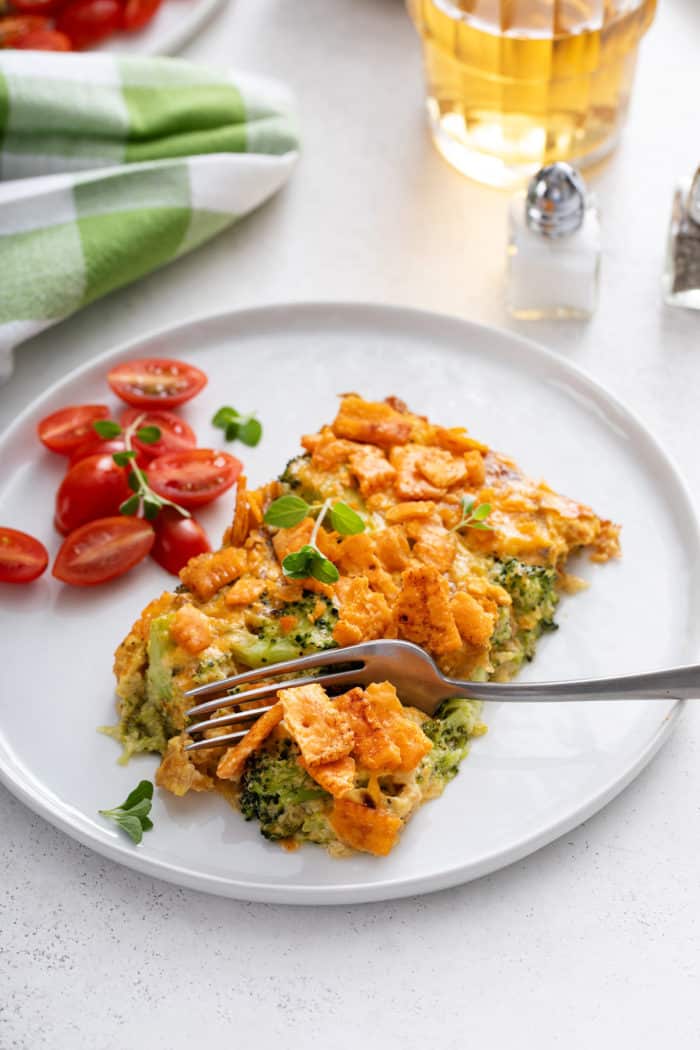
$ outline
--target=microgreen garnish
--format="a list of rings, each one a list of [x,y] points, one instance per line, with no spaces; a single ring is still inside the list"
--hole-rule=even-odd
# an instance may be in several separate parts
[[[286,556],[282,564],[284,575],[291,579],[304,579],[313,578],[325,583],[335,583],[339,578],[339,572],[335,565],[321,553],[315,544],[306,544],[297,551]]]
[[[136,437],[143,443],[148,445],[157,443],[161,436],[160,428],[154,425],[147,425],[139,428],[136,432]]]
[[[451,531],[459,531],[463,528],[470,528],[487,531],[492,531],[492,525],[486,524],[485,519],[492,513],[492,508],[490,504],[486,503],[476,505],[475,500],[470,500],[464,496],[461,501],[461,520],[455,525]]]
[[[333,529],[342,535],[352,535],[360,533],[364,531],[365,525],[361,517],[345,503],[337,502],[330,507],[330,516]]]
[[[161,437],[161,429],[154,425],[140,426],[145,416],[140,416],[124,429],[114,420],[100,420],[93,423],[93,427],[100,437],[107,439],[123,437],[125,448],[112,454],[113,461],[120,467],[131,466],[128,483],[134,494],[126,499],[119,507],[120,514],[129,515],[141,514],[148,520],[153,520],[163,506],[171,506],[184,517],[191,517],[190,512],[179,505],[155,493],[150,487],[146,473],[135,461],[137,454],[131,443],[134,436],[142,443],[148,445],[155,444]]]
[[[144,831],[152,830],[153,824],[148,815],[151,810],[154,787],[150,781],[142,780],[121,805],[112,809],[99,811],[100,815],[112,820],[129,835],[136,844],[140,843]]]
[[[311,508],[309,504],[301,498],[293,495],[287,495],[279,498],[269,505],[264,517],[265,523],[278,528],[288,528],[296,526],[310,514]]]
[[[123,467],[128,465],[131,460],[135,458],[135,453],[132,451],[126,451],[118,452],[112,454],[113,461],[118,465]]]
[[[307,517],[317,515],[309,542],[296,551],[287,555],[282,562],[282,568],[285,575],[293,579],[305,579],[311,577],[325,583],[334,583],[340,578],[336,566],[319,551],[316,540],[323,520],[329,512],[333,529],[342,535],[355,535],[365,530],[365,524],[361,517],[345,503],[327,500],[322,504],[309,504],[299,496],[285,495],[274,501],[267,509],[264,518],[266,524],[279,528],[290,528],[299,524]]]
[[[100,437],[108,440],[120,436],[122,432],[120,424],[112,420],[98,420],[93,423],[93,428]]]
[[[217,411],[212,419],[212,425],[223,430],[227,441],[239,440],[249,447],[256,447],[261,439],[263,431],[262,425],[254,413],[246,415],[240,413],[235,409],[229,406],[224,406]]]
[[[332,503],[329,499],[323,504],[310,504],[300,497],[293,495],[285,495],[272,502],[269,506],[264,516],[265,523],[278,528],[289,528],[298,525],[307,517],[313,516],[315,512],[320,512],[316,520],[317,532],[323,517],[329,510],[333,529],[343,535],[351,535],[363,532],[365,528],[364,520],[345,503],[339,501]]]

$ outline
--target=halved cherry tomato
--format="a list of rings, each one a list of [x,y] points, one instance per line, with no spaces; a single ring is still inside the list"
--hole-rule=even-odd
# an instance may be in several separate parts
[[[123,438],[119,437],[109,439],[101,438],[95,433],[93,438],[87,438],[72,454],[69,461],[71,467],[81,460],[93,455],[125,451],[125,443]],[[148,457],[143,457],[139,451],[135,458],[137,465],[144,466],[148,461]]]
[[[125,573],[145,557],[153,545],[155,535],[151,526],[147,521],[136,517],[118,516],[91,521],[72,532],[64,541],[57,555],[52,572],[55,578],[76,586],[89,586],[105,582]]]
[[[74,48],[81,50],[107,37],[119,28],[121,23],[121,5],[118,0],[73,0],[59,12],[56,21],[56,28],[70,38]]]
[[[243,463],[226,452],[204,449],[192,449],[184,452],[167,454],[152,461],[147,472],[150,485],[157,494],[189,509],[201,506],[214,500],[233,485],[241,473]]]
[[[162,0],[126,0],[123,16],[122,27],[125,30],[130,32],[141,28],[151,20],[162,3]]]
[[[29,534],[9,528],[0,527],[0,582],[13,583],[28,583],[39,577],[46,569],[48,562],[48,552],[40,542]]]
[[[49,18],[36,15],[12,15],[0,17],[0,48],[13,48],[17,46],[17,42],[34,30],[51,29],[51,22]]]
[[[108,374],[108,381],[115,394],[129,404],[138,407],[168,408],[181,404],[195,396],[207,384],[207,377],[202,371],[193,366],[177,360],[152,358],[126,362],[115,367]]]
[[[211,550],[210,543],[202,526],[193,517],[185,518],[171,507],[163,507],[154,523],[156,536],[151,555],[165,570],[176,576],[191,558]]]
[[[120,506],[131,494],[125,469],[117,465],[110,454],[96,454],[81,460],[69,469],[57,492],[55,522],[56,528],[65,535],[89,521],[117,514]]]
[[[109,408],[105,405],[82,405],[67,407],[57,411],[46,417],[38,424],[38,435],[43,444],[52,451],[65,455],[71,455],[81,443],[94,434],[93,422],[109,417]]]
[[[71,40],[63,33],[52,29],[39,29],[30,31],[15,42],[14,47],[18,49],[44,51],[67,52],[72,50]]]
[[[161,432],[161,437],[157,442],[150,444],[143,443],[135,434],[132,439],[133,448],[139,451],[143,459],[150,460],[168,453],[181,451],[195,447],[197,443],[196,434],[186,422],[170,411],[163,409],[140,410],[132,408],[126,410],[121,417],[121,425],[125,429],[140,419],[139,427],[156,426]]]

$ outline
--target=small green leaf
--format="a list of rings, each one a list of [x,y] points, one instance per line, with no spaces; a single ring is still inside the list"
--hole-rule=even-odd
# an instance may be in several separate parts
[[[266,512],[264,518],[265,523],[271,526],[281,528],[288,528],[296,526],[307,517],[310,507],[304,500],[299,497],[291,495],[285,495],[272,502]]]
[[[115,822],[137,844],[141,842],[143,831],[153,829],[153,824],[148,815],[152,807],[153,786],[151,782],[143,780],[137,786],[129,795],[122,805],[113,809],[98,811],[101,815]]]
[[[333,529],[342,535],[352,535],[360,533],[365,530],[365,524],[362,518],[346,504],[341,502],[337,502],[331,507],[330,516]]]
[[[153,799],[154,789],[153,783],[147,780],[141,780],[137,786],[127,797],[121,808],[126,810],[142,801],[144,799]]]
[[[301,549],[286,556],[282,563],[282,568],[285,575],[292,579],[307,579],[311,574],[312,564],[318,553],[317,549],[308,545],[304,545]]]
[[[472,517],[474,521],[482,521],[490,515],[492,508],[490,504],[486,503],[479,505],[472,513]]]
[[[312,560],[310,573],[312,577],[321,582],[330,584],[338,581],[340,575],[336,565],[317,551],[317,557]]]
[[[124,515],[134,515],[138,511],[140,504],[140,498],[136,493],[122,503],[119,508],[120,513]]]
[[[125,812],[140,819],[148,815],[151,809],[152,803],[151,798],[143,798],[138,802],[128,807],[125,807]]]
[[[110,420],[98,420],[93,423],[93,428],[99,436],[105,439],[111,439],[122,435],[122,428],[116,421]]]
[[[212,419],[212,424],[224,430],[227,441],[239,440],[250,447],[255,447],[259,442],[262,436],[262,424],[252,415],[243,415],[230,406],[224,406],[215,413]]]
[[[141,820],[136,816],[132,816],[128,814],[124,813],[125,814],[113,815],[112,818],[118,825],[123,830],[128,834],[135,844],[139,844],[142,840],[143,830]]]
[[[136,454],[134,451],[128,450],[113,453],[112,456],[114,462],[119,466],[123,467],[127,466],[130,461],[135,458]]]
[[[487,517],[491,514],[492,508],[490,504],[486,503],[475,506],[475,501],[463,497],[461,501],[462,511],[462,517],[458,524],[453,527],[451,531],[456,532],[466,528],[470,528],[485,531],[492,531],[492,527],[484,522]]]
[[[256,447],[262,438],[262,425],[256,418],[249,418],[246,422],[238,426],[237,436],[239,440],[249,447]],[[229,428],[227,428],[226,434],[227,440],[230,440],[229,435]]]
[[[156,518],[162,506],[162,504],[157,498],[145,497],[143,501],[143,513],[146,520],[151,521]]]
[[[132,470],[128,476],[128,483],[130,488],[135,492],[140,492],[142,486],[140,477],[136,472]]]
[[[143,443],[148,445],[156,443],[161,437],[161,429],[154,425],[148,425],[138,429],[136,432],[136,438]]]
[[[211,421],[213,426],[220,428],[225,430],[230,424],[239,418],[239,413],[233,408],[229,406],[224,406],[216,412]]]

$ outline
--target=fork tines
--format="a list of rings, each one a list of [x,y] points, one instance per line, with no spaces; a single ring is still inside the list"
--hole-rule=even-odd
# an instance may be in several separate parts
[[[185,694],[188,698],[206,698],[185,713],[188,718],[207,715],[224,707],[241,705],[271,698],[281,688],[320,684],[327,688],[357,684],[364,663],[343,649],[326,651],[275,665],[259,668],[188,690]],[[269,705],[228,712],[216,718],[205,718],[186,728],[188,735],[255,720],[271,709]],[[251,726],[247,725],[235,733],[208,737],[186,745],[185,750],[189,751],[236,742],[245,736]],[[344,670],[290,678],[293,672],[344,665]],[[232,692],[262,679],[278,679],[250,689]],[[355,669],[348,669],[348,664],[355,664]]]

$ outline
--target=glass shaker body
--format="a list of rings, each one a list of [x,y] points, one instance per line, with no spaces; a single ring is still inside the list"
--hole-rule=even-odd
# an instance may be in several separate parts
[[[600,267],[600,224],[597,208],[592,200],[587,203],[583,223],[575,232],[556,237],[548,236],[530,228],[526,222],[525,192],[513,196],[510,205],[506,305],[512,316],[519,319],[565,319],[584,320],[591,317],[597,305]]]

